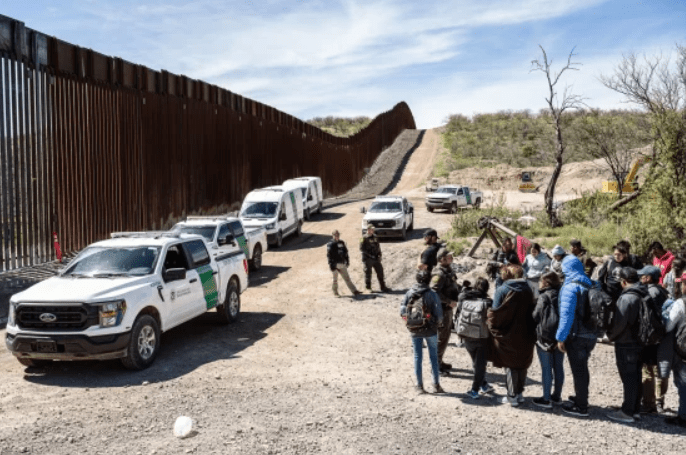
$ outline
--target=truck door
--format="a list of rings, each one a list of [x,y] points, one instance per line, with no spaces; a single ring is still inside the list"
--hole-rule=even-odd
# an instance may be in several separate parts
[[[230,228],[238,247],[245,254],[246,258],[250,257],[249,245],[241,222],[239,221],[234,221],[230,223]]]
[[[182,268],[186,270],[186,278],[180,280],[165,282],[163,286],[162,293],[164,297],[164,306],[168,311],[168,326],[175,326],[187,319],[187,315],[191,313],[194,296],[198,296],[200,286],[198,273],[190,268],[187,256],[181,245],[181,244],[172,245],[168,248],[164,259],[162,272],[163,278],[165,270]]]
[[[295,223],[296,217],[294,204],[292,201],[295,197],[291,192],[287,192],[282,199],[282,213],[285,213],[287,219],[281,222],[282,229],[285,234],[290,234],[293,230]]]
[[[218,304],[218,285],[217,280],[218,274],[216,268],[213,268],[211,260],[206,247],[202,240],[193,240],[184,243],[184,247],[191,261],[192,272],[197,274],[199,287],[194,289],[193,307],[191,313],[191,317],[205,312]]]
[[[471,199],[471,195],[468,187],[464,187],[463,190],[464,190],[465,200],[467,205],[472,204]]]
[[[463,188],[459,188],[457,191],[456,197],[457,205],[458,207],[465,206],[466,204],[466,199],[464,193]]]

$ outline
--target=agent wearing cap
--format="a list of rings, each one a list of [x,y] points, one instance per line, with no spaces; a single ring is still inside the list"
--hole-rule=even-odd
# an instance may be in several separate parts
[[[581,241],[577,239],[572,239],[570,242],[570,252],[579,259],[582,263],[584,267],[584,272],[590,279],[597,264],[589,256],[587,251],[582,245]]]
[[[658,353],[659,345],[649,346],[644,348],[642,357],[643,363],[642,375],[643,391],[641,412],[652,413],[660,413],[664,412],[664,397],[668,388],[669,369],[665,368],[658,368]],[[661,268],[654,266],[644,266],[638,273],[641,283],[647,287],[649,294],[657,306],[662,309],[664,302],[669,298],[668,291],[658,284],[661,276]],[[670,337],[666,342],[673,345],[673,341]]]
[[[442,245],[438,241],[439,238],[436,230],[430,228],[425,231],[424,236],[424,242],[427,247],[420,256],[420,262],[418,266],[418,270],[427,270],[430,275],[437,264],[437,254]]]
[[[608,339],[614,343],[616,362],[623,387],[623,401],[620,410],[608,414],[608,418],[623,423],[635,423],[634,415],[638,415],[641,401],[641,356],[643,348],[640,344],[638,338],[639,310],[642,303],[642,298],[648,295],[648,289],[639,282],[637,269],[627,266],[621,268],[618,273],[622,289],[616,307],[611,328],[608,332]]]
[[[372,268],[376,273],[382,292],[388,292],[391,290],[385,284],[383,267],[381,263],[381,257],[382,255],[378,239],[374,233],[374,228],[372,225],[368,225],[367,230],[367,234],[362,237],[360,241],[360,249],[364,266],[365,280],[365,286],[367,290],[371,292],[371,280]]]
[[[442,373],[446,373],[452,368],[451,364],[443,362],[443,357],[448,345],[452,331],[453,311],[457,304],[460,287],[457,283],[457,278],[451,267],[453,260],[452,253],[443,247],[437,253],[438,267],[433,273],[431,281],[431,287],[438,295],[441,301],[443,313],[443,317],[438,329],[438,348],[439,368]]]
[[[349,265],[349,256],[347,247],[344,241],[340,240],[340,234],[338,230],[334,230],[332,234],[333,239],[327,244],[327,256],[329,267],[333,274],[333,278],[332,289],[335,296],[340,297],[338,290],[338,274],[340,274],[347,285],[350,291],[354,295],[358,295],[362,293],[356,289],[349,276],[347,269]]]

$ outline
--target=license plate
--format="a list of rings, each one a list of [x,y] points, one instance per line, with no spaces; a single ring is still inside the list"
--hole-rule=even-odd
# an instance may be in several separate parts
[[[37,352],[42,353],[52,353],[57,352],[57,346],[55,342],[53,341],[38,341],[37,344],[36,349],[37,347]]]

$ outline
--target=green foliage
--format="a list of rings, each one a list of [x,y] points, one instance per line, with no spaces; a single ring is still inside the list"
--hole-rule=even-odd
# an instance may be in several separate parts
[[[342,137],[348,137],[353,135],[365,128],[371,123],[371,119],[368,117],[362,116],[351,118],[345,118],[329,116],[327,117],[316,117],[306,122],[335,136]]]

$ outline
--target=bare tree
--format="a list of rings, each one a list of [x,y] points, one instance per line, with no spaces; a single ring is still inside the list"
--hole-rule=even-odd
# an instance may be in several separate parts
[[[557,92],[557,86],[562,75],[569,70],[579,70],[580,63],[571,61],[575,55],[573,47],[568,57],[566,65],[558,72],[553,71],[552,67],[553,59],[549,60],[543,47],[539,45],[542,52],[542,59],[533,60],[531,71],[540,71],[545,74],[548,86],[549,94],[545,99],[551,114],[551,120],[555,128],[555,155],[556,165],[545,194],[546,209],[551,225],[555,227],[561,224],[557,217],[555,209],[553,205],[555,188],[562,168],[565,149],[565,143],[563,139],[563,121],[562,116],[565,111],[572,109],[578,109],[584,106],[584,97],[572,94],[570,86],[565,86],[561,96]]]

